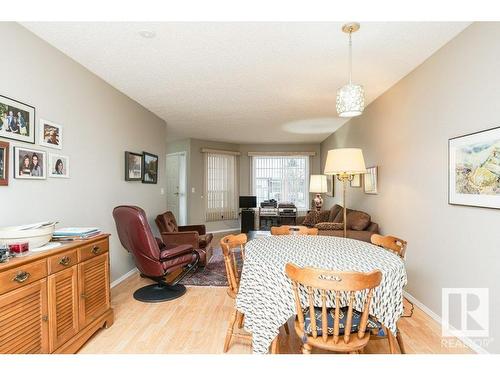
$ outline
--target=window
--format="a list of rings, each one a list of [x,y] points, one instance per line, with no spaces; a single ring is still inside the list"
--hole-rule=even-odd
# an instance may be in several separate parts
[[[273,199],[283,202],[292,202],[296,205],[298,209],[307,209],[309,206],[308,178],[309,174],[309,156],[253,156],[253,189],[254,193],[257,197],[257,204],[265,200]]]
[[[237,199],[237,162],[236,155],[228,154],[205,153],[205,169],[206,173],[205,182],[206,221],[213,221],[237,219],[238,215],[236,197]]]

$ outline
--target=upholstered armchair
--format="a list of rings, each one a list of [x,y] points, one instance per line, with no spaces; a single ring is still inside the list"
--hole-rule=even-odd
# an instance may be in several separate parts
[[[147,220],[145,212],[140,208],[135,206],[118,206],[113,211],[113,216],[115,220],[119,240],[124,248],[131,253],[135,263],[142,276],[155,281],[155,283],[142,287],[134,292],[134,298],[143,302],[159,302],[172,300],[180,297],[186,292],[186,288],[178,282],[190,272],[196,268],[199,261],[199,254],[189,245],[170,246],[163,244],[161,240],[154,237]],[[167,282],[167,277],[180,269],[183,269],[172,281]]]
[[[206,233],[205,225],[194,225],[178,226],[175,217],[171,211],[168,211],[157,216],[155,220],[162,237],[163,242],[167,245],[191,245],[198,253],[200,257],[199,266],[205,266],[212,254],[211,242],[214,236],[210,233]]]

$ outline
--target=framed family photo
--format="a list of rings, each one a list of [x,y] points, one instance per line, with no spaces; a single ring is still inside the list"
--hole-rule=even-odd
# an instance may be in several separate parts
[[[449,159],[448,173],[449,175],[449,204],[493,208],[500,209],[500,127],[494,128],[449,139],[448,145]]]
[[[143,175],[142,182],[144,183],[157,184],[158,178],[158,156],[147,152],[143,152]]]
[[[63,135],[63,126],[40,118],[39,124],[39,145],[46,147],[54,148],[58,149],[62,149]]]
[[[35,108],[31,106],[3,96],[0,96],[0,137],[8,138],[14,140],[35,144]]]
[[[143,169],[143,155],[141,154],[130,152],[125,152],[125,181],[141,181],[143,172],[142,167]]]
[[[69,172],[70,174],[69,157],[67,156],[49,153],[48,158],[48,176],[54,178],[70,178]]]
[[[9,143],[0,141],[0,186],[8,186],[9,168]]]
[[[374,167],[370,167],[365,170],[367,171],[363,176],[363,180],[364,192],[367,194],[378,194],[378,168],[379,167],[375,166]]]
[[[20,179],[46,179],[46,166],[47,162],[46,157],[46,153],[43,151],[24,148],[18,147],[14,147],[14,158],[15,178]]]

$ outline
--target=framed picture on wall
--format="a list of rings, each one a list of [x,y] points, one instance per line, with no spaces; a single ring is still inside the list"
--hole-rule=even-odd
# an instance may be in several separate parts
[[[9,143],[0,141],[0,186],[8,186],[9,170]]]
[[[158,156],[147,152],[143,152],[143,174],[142,183],[157,184],[158,178]]]
[[[49,153],[48,158],[48,176],[54,178],[70,178],[69,172],[70,173],[69,157],[67,156]]]
[[[14,147],[14,158],[15,178],[20,179],[46,179],[46,168],[47,164],[46,155],[44,151],[37,150],[18,147]]]
[[[327,196],[334,197],[335,189],[335,176],[333,175],[327,175],[327,192],[325,193]]]
[[[142,179],[143,155],[141,154],[125,151],[125,181],[141,181]]]
[[[449,204],[472,206],[500,209],[500,127],[490,129],[449,139],[448,145],[449,161],[448,173],[449,175]]]
[[[46,147],[54,148],[58,149],[62,149],[63,135],[63,126],[40,118],[39,124],[40,129],[39,132],[39,145]]]
[[[361,179],[361,175],[359,174],[355,174],[357,175],[353,175],[353,179],[350,182],[350,187],[356,188],[360,188],[362,186]]]
[[[363,176],[364,184],[363,182],[364,188],[364,192],[367,194],[378,194],[378,166],[373,166],[375,167],[371,167],[367,168],[367,172]]]
[[[29,105],[0,95],[0,137],[8,138],[14,140],[35,144],[35,108]]]

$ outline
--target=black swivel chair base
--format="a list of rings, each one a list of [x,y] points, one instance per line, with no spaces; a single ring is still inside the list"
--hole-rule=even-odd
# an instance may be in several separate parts
[[[178,284],[172,286],[158,283],[145,286],[139,289],[134,292],[133,297],[137,300],[143,302],[152,303],[168,301],[176,299],[180,297],[186,293],[186,289],[184,285]]]

